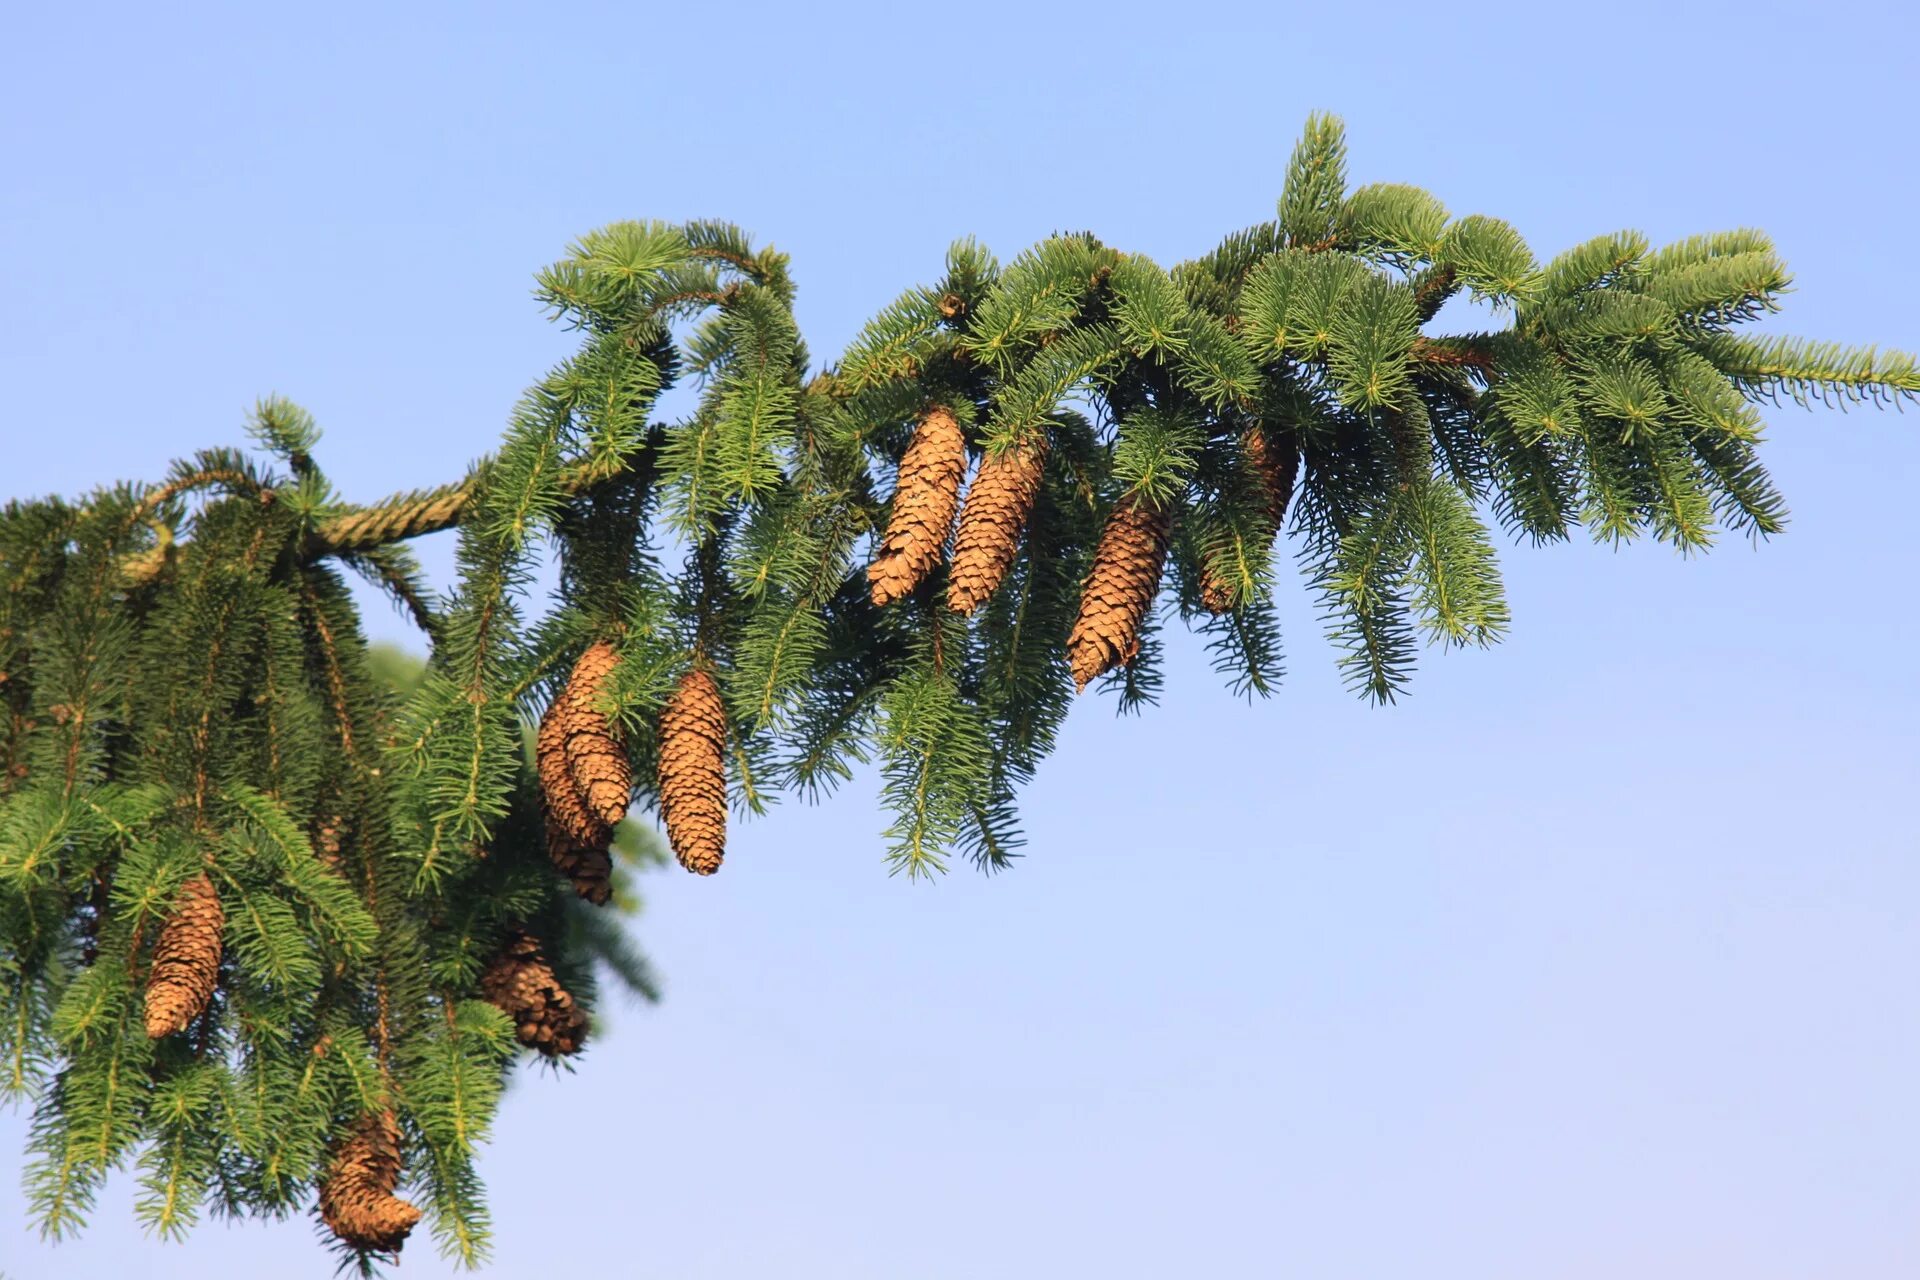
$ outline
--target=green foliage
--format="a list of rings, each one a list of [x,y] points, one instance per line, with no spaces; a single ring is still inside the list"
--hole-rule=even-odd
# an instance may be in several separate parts
[[[725,695],[729,793],[738,812],[759,813],[788,789],[816,800],[872,762],[889,812],[886,860],[910,878],[941,872],[956,852],[993,871],[1020,854],[1016,798],[1052,749],[1075,697],[1067,641],[1114,504],[1144,500],[1172,514],[1166,604],[1141,621],[1138,655],[1097,684],[1123,713],[1158,697],[1163,619],[1198,629],[1223,680],[1238,694],[1269,696],[1282,676],[1275,532],[1291,541],[1353,688],[1380,702],[1400,696],[1422,646],[1487,646],[1511,624],[1486,517],[1525,540],[1654,538],[1691,552],[1724,528],[1766,537],[1787,517],[1759,457],[1760,403],[1920,401],[1920,374],[1910,356],[1736,331],[1778,308],[1790,279],[1765,237],[1749,230],[1653,248],[1634,231],[1597,237],[1540,264],[1512,226],[1389,182],[1348,190],[1343,126],[1314,116],[1287,165],[1276,215],[1169,269],[1083,234],[1054,235],[1003,265],[971,239],[869,322],[838,360],[816,370],[796,324],[788,259],[724,223],[621,222],[584,236],[538,276],[536,296],[580,341],[514,405],[499,450],[447,487],[356,507],[337,495],[316,463],[319,428],[293,403],[263,399],[248,427],[261,454],[204,450],[159,481],[0,509],[0,1095],[32,1102],[30,1206],[46,1233],[77,1231],[112,1171],[132,1167],[141,1222],[171,1238],[206,1214],[280,1216],[309,1206],[334,1148],[366,1112],[394,1111],[408,1180],[443,1250],[468,1264],[485,1257],[488,1216],[476,1163],[517,1052],[511,1020],[485,1000],[480,978],[508,935],[531,933],[584,1009],[606,981],[653,1000],[660,982],[620,924],[638,908],[631,875],[666,860],[643,826],[621,823],[612,907],[588,906],[549,860],[529,730],[590,642],[611,641],[620,660],[598,706],[623,732],[641,805],[656,802],[660,710],[690,664],[715,672]],[[999,589],[969,617],[948,608],[943,569],[886,609],[873,606],[863,569],[890,519],[900,456],[933,405],[955,413],[973,463],[1016,446],[1045,450],[1040,482]],[[205,872],[226,914],[215,996],[184,1033],[146,1037],[144,983],[182,885]],[[341,565],[364,576],[421,627],[428,659],[367,645]],[[404,545],[415,534],[458,527],[457,582],[434,592]],[[1457,290],[1499,305],[1501,328],[1464,336],[1423,331]],[[1289,507],[1247,454],[1249,438],[1298,467]],[[691,375],[696,395],[684,419],[662,420],[660,397]],[[538,556],[560,561],[555,599],[528,599]]]

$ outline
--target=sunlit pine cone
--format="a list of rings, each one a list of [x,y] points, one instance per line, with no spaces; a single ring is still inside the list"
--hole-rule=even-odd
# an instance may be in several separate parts
[[[1011,444],[998,454],[984,457],[967,492],[956,533],[949,571],[947,601],[956,612],[970,613],[997,591],[1014,559],[1042,481],[1047,449],[1046,435],[1039,433]]]
[[[1081,598],[1078,615],[1068,639],[1070,665],[1077,689],[1083,690],[1090,681],[1109,670],[1130,663],[1139,651],[1141,632],[1158,589],[1169,540],[1170,517],[1133,494],[1119,500],[1107,519]]]
[[[685,673],[661,715],[659,733],[659,792],[661,813],[671,846],[684,868],[706,876],[719,870],[724,854],[726,819],[726,764],[727,720],[721,693],[711,673],[697,666]]]
[[[965,436],[953,414],[942,406],[927,411],[902,457],[888,527],[867,572],[874,604],[881,607],[912,592],[938,564],[954,520],[960,485],[967,466]]]

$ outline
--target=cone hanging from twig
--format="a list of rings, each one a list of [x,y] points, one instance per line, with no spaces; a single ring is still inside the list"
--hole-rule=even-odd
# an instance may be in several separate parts
[[[521,930],[513,932],[481,976],[481,994],[514,1021],[517,1040],[550,1058],[574,1054],[580,1049],[587,1031],[587,1017],[557,978],[536,939]]]
[[[996,592],[1013,561],[1042,480],[1047,448],[1046,435],[1037,433],[1027,439],[1014,442],[997,455],[985,456],[968,491],[955,536],[947,595],[949,606],[957,612],[970,613]]]
[[[1158,588],[1170,536],[1170,516],[1135,495],[1128,495],[1115,506],[1106,523],[1082,595],[1078,615],[1068,638],[1070,665],[1077,689],[1083,690],[1090,681],[1114,667],[1129,664],[1139,651],[1141,631]]]
[[[632,794],[632,766],[618,731],[596,704],[605,685],[618,665],[618,651],[605,640],[590,645],[576,662],[567,687],[563,722],[565,755],[569,774],[589,813],[610,828],[625,816]]]
[[[422,1214],[415,1206],[393,1195],[401,1174],[400,1131],[392,1111],[362,1114],[349,1137],[335,1148],[319,1193],[319,1208],[323,1221],[338,1238],[356,1249],[384,1253],[397,1251]]]
[[[575,664],[567,684],[542,717],[536,739],[536,762],[546,816],[546,837],[550,858],[582,897],[600,905],[610,898],[612,828],[624,814],[631,794],[631,766],[623,745],[606,716],[593,705],[618,662],[617,651],[605,640],[590,645]]]
[[[678,862],[693,873],[707,875],[718,871],[724,854],[726,815],[725,751],[727,739],[727,720],[721,693],[712,675],[700,666],[685,673],[661,715],[659,737],[659,791],[661,815]]]
[[[612,870],[611,831],[606,832],[598,844],[578,841],[549,814],[546,825],[545,835],[549,857],[554,865],[573,885],[577,895],[596,905],[604,905],[611,897],[611,874]]]
[[[144,1024],[148,1037],[156,1039],[185,1029],[207,1006],[215,990],[222,950],[223,908],[209,876],[202,872],[182,885],[173,903],[172,911],[157,940],[145,992]]]
[[[910,593],[938,564],[958,506],[959,489],[966,467],[965,435],[951,412],[942,406],[927,411],[902,457],[888,526],[878,551],[867,570],[873,603],[881,607]]]
[[[557,696],[542,717],[536,737],[536,765],[545,809],[551,826],[557,827],[571,841],[585,845],[603,845],[610,836],[607,828],[589,808],[573,779],[566,752],[567,705],[571,691],[570,685]]]
[[[1263,499],[1262,526],[1264,534],[1259,551],[1264,555],[1282,526],[1297,478],[1300,454],[1290,438],[1272,441],[1258,423],[1248,427],[1241,437],[1242,459],[1258,486]],[[1230,611],[1236,602],[1236,588],[1232,581],[1208,568],[1203,571],[1201,590],[1202,604],[1215,616]]]

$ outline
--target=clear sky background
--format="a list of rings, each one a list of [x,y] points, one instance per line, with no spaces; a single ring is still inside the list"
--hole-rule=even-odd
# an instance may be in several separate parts
[[[720,877],[654,874],[640,933],[668,982],[663,1007],[620,1009],[573,1077],[527,1076],[507,1100],[488,1156],[501,1276],[592,1274],[703,1280],[1135,1278],[1908,1280],[1920,1272],[1920,876],[1913,803],[1920,762],[1913,501],[1920,486],[1920,416],[1776,409],[1766,457],[1794,510],[1786,536],[1685,561],[1664,547],[1509,549],[1513,636],[1493,652],[1430,656],[1402,704],[1374,710],[1343,692],[1303,587],[1283,591],[1291,676],[1271,702],[1236,704],[1190,643],[1175,646],[1163,706],[1135,720],[1087,698],[1024,802],[1030,855],[1010,874],[915,885],[886,877],[872,779],[736,830]],[[532,5],[9,5],[0,47],[0,498],[149,477],[195,446],[240,440],[247,406],[275,390],[310,407],[327,431],[320,461],[353,497],[445,481],[492,446],[520,389],[569,346],[530,301],[531,274],[578,233],[618,217],[729,217],[792,253],[808,340],[825,360],[903,286],[936,277],[948,241],[974,232],[1006,258],[1054,229],[1084,229],[1170,264],[1271,213],[1293,137],[1313,108],[1346,116],[1353,179],[1422,183],[1455,209],[1511,219],[1543,258],[1595,233],[1636,225],[1657,239],[1750,224],[1773,232],[1799,283],[1773,330],[1917,349],[1915,19],[1895,4],[1237,6],[1192,1],[1155,7]],[[146,1241],[121,1178],[78,1243],[39,1243],[16,1194],[26,1116],[0,1113],[0,1270],[9,1279],[327,1274],[309,1223],[201,1229],[185,1247]],[[422,1231],[400,1274],[447,1274]],[[403,639],[404,622],[372,602],[374,633]]]

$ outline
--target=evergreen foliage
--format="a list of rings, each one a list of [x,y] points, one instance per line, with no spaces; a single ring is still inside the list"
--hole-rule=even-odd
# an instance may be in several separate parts
[[[721,223],[619,223],[584,236],[538,277],[538,297],[581,341],[515,405],[500,450],[446,487],[353,506],[325,480],[313,420],[280,399],[257,407],[253,453],[208,449],[159,482],[7,504],[0,529],[0,1091],[34,1108],[28,1197],[47,1234],[78,1230],[110,1171],[136,1168],[142,1221],[162,1237],[185,1233],[202,1214],[278,1217],[323,1204],[338,1247],[364,1269],[398,1246],[417,1204],[443,1248],[468,1263],[485,1257],[488,1221],[474,1159],[512,1066],[570,1054],[595,1006],[595,969],[651,997],[647,962],[548,856],[557,769],[535,771],[531,730],[591,646],[608,655],[577,712],[629,758],[578,783],[617,777],[699,846],[687,865],[714,870],[727,813],[756,814],[789,789],[816,800],[871,761],[891,810],[886,859],[911,877],[941,871],[955,853],[997,870],[1021,848],[1014,807],[1087,680],[1129,711],[1155,699],[1161,614],[1197,627],[1235,690],[1267,696],[1280,676],[1273,538],[1289,537],[1355,691],[1384,702],[1403,691],[1421,643],[1489,645],[1509,624],[1488,517],[1524,540],[1655,538],[1690,552],[1725,528],[1762,538],[1782,529],[1786,510],[1758,458],[1760,402],[1899,403],[1920,398],[1912,357],[1735,331],[1776,309],[1790,279],[1765,235],[1738,230],[1655,249],[1634,231],[1600,236],[1541,264],[1514,227],[1395,184],[1348,189],[1341,122],[1314,116],[1288,165],[1275,217],[1170,270],[1080,233],[1053,236],[1003,265],[972,240],[955,243],[938,278],[881,310],[837,361],[816,372],[795,322],[787,258]],[[432,659],[412,673],[366,644],[342,569],[367,577],[418,622]],[[953,473],[991,457],[1023,468],[988,484],[964,596],[950,600],[945,545],[970,496]],[[404,540],[457,526],[459,580],[442,595],[425,585]],[[1466,336],[1427,332],[1442,304],[1463,293],[1493,306],[1502,326]],[[868,572],[898,516],[913,555],[877,603]],[[563,565],[559,595],[529,616],[530,563],[544,544]],[[901,464],[929,422],[965,450]],[[699,398],[677,422],[655,414],[662,392],[691,378]],[[612,909],[633,903],[621,870]]]

